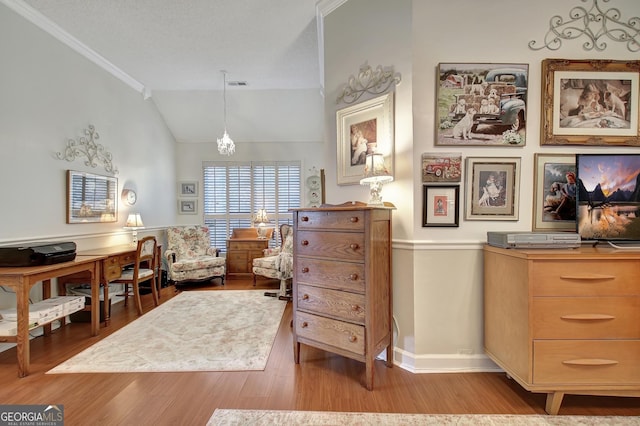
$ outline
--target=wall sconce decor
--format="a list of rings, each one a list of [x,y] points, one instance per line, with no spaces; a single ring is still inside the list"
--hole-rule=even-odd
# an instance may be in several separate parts
[[[113,174],[118,174],[118,169],[112,164],[112,154],[105,149],[104,146],[96,142],[100,137],[98,133],[93,125],[89,125],[84,131],[85,136],[80,137],[78,140],[68,139],[64,152],[56,152],[56,158],[66,160],[70,162],[79,157],[86,157],[84,164],[93,168],[97,167],[98,162],[103,165],[106,171]]]
[[[379,65],[375,70],[366,63],[361,67],[357,76],[351,75],[348,80],[341,93],[337,98],[336,103],[343,102],[349,104],[356,102],[364,93],[369,93],[374,95],[378,95],[387,91],[392,85],[396,85],[400,83],[401,77],[399,73],[394,72],[393,66],[386,69]]]
[[[360,185],[370,185],[370,198],[368,204],[377,206],[384,205],[381,195],[382,187],[384,183],[393,181],[393,179],[385,165],[384,161],[384,157],[380,152],[366,155],[366,159],[364,171],[364,178],[360,180]]]

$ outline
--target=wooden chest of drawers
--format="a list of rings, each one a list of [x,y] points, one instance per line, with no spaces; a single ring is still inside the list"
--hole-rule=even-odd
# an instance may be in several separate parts
[[[237,275],[248,275],[252,273],[252,267],[253,259],[259,257],[263,257],[263,250],[267,248],[269,240],[265,239],[237,239],[233,238],[227,240],[226,269],[227,277]]]
[[[365,363],[365,385],[368,390],[373,390],[373,363],[377,355],[386,349],[387,366],[391,368],[393,355],[392,340],[391,226],[391,208],[385,207],[378,208],[368,207],[362,203],[352,204],[346,205],[294,210],[293,334],[295,363],[300,363],[300,344],[302,343],[345,356]]]
[[[557,415],[565,393],[574,394],[640,396],[640,252],[631,253],[607,248],[588,247],[564,250],[516,250],[484,246],[484,308],[485,352],[501,367],[527,390],[547,393],[546,412]]]

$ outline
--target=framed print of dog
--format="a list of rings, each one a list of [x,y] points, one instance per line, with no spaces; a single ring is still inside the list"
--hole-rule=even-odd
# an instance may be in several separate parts
[[[639,104],[640,82],[640,61],[586,60],[546,59],[542,62],[542,129],[541,145],[576,145],[613,146],[617,145],[640,146],[640,111]]]
[[[524,146],[526,131],[526,113],[528,82],[528,64],[443,63],[439,63],[437,73],[437,102],[436,145],[485,145]]]
[[[466,167],[466,191],[465,220],[518,220],[518,213],[520,177],[520,157],[502,158],[474,157],[468,157]]]
[[[374,152],[383,154],[386,168],[393,177],[394,157],[394,110],[393,91],[383,95],[337,111],[337,181],[338,185],[358,184],[363,177],[365,160],[366,155]]]

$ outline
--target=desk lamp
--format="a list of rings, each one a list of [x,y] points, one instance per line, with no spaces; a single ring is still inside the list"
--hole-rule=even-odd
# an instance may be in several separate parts
[[[265,227],[268,222],[269,224],[269,219],[267,215],[266,209],[259,209],[254,218],[254,223],[257,223],[258,225],[257,231],[259,239],[266,239],[266,231]]]
[[[364,172],[364,178],[360,180],[360,185],[370,185],[370,197],[368,205],[377,206],[384,205],[381,196],[382,187],[384,183],[393,181],[393,176],[390,175],[385,165],[383,154],[379,153],[366,154],[366,158]]]
[[[136,245],[138,241],[137,236],[137,229],[144,229],[144,225],[139,213],[129,213],[124,229],[128,230],[132,230],[132,238],[133,240],[131,244]]]

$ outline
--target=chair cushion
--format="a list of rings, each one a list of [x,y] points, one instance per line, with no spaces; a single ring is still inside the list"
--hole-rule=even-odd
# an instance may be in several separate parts
[[[276,269],[276,262],[278,258],[277,254],[276,256],[271,256],[259,258],[254,258],[253,261],[253,265],[254,267],[270,269]]]
[[[126,269],[122,271],[122,273],[120,279],[125,280],[133,280],[134,269]],[[138,275],[138,280],[149,277],[153,275],[153,271],[149,269],[140,269]]]
[[[183,271],[183,272],[195,270],[200,269],[205,269],[223,266],[225,265],[225,258],[223,257],[200,256],[190,259],[184,258],[178,260],[171,266],[174,272],[178,272]]]

